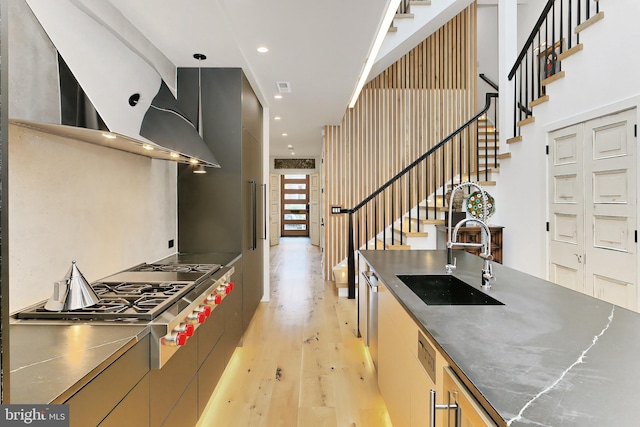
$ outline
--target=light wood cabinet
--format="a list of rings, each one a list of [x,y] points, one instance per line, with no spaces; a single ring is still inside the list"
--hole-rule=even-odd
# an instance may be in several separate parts
[[[442,372],[446,362],[430,340],[420,331],[416,323],[407,313],[383,283],[378,281],[379,310],[378,329],[378,383],[394,427],[411,426],[425,426],[429,420],[429,391],[435,388],[441,396],[443,388]],[[419,359],[419,336],[421,343],[432,348],[432,375],[428,374]],[[437,427],[444,427],[443,419],[438,419]]]
[[[449,366],[444,368],[444,397],[450,405],[456,403],[459,407],[458,414],[461,418],[460,426],[465,427],[492,427],[497,426],[468,390]],[[455,410],[449,411],[446,427],[456,427],[455,418]]]
[[[440,406],[449,405],[458,405],[460,409],[439,409],[435,411],[436,427],[456,427],[456,412],[461,418],[461,427],[487,427],[496,425],[478,402],[455,374],[438,348],[430,337],[422,331],[416,322],[396,299],[383,282],[378,280],[378,384],[394,427],[413,427],[429,425],[431,408],[430,401],[430,390],[436,390],[436,404]]]

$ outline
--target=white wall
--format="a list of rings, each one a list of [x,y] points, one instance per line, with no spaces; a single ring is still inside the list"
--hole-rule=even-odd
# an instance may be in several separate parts
[[[522,128],[523,142],[509,145],[512,155],[511,159],[501,161],[501,170],[499,180],[499,198],[496,202],[502,224],[506,226],[504,235],[505,263],[512,267],[543,278],[547,278],[547,234],[544,227],[548,218],[547,195],[547,158],[545,151],[548,133],[557,129],[629,108],[640,107],[640,83],[636,72],[640,67],[640,55],[634,41],[640,40],[640,27],[636,22],[640,12],[640,4],[635,0],[620,0],[615,2],[601,2],[601,8],[605,13],[605,18],[583,32],[580,37],[585,49],[562,62],[562,68],[566,74],[564,78],[551,84],[547,89],[551,100],[534,108],[535,123]],[[502,139],[512,136],[503,134]]]
[[[499,81],[498,66],[498,9],[496,5],[479,5],[477,11],[477,40],[478,74],[484,74],[497,85]],[[495,90],[481,79],[478,79],[478,110],[484,106],[485,102],[484,93],[491,92],[495,92]]]
[[[93,281],[142,262],[151,262],[175,252],[177,245],[177,163],[156,160],[68,139],[32,132],[23,128],[10,126],[8,170],[9,174],[8,215],[10,312],[14,312],[51,296],[53,282],[62,278],[74,259],[87,280]],[[168,239],[175,239],[174,249],[168,249]]]

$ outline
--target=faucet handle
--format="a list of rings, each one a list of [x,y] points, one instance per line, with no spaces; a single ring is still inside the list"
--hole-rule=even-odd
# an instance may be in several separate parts
[[[482,273],[482,287],[485,288],[490,288],[492,283],[493,283],[497,280],[493,274],[492,264],[491,263],[487,263],[483,268]]]
[[[489,255],[484,252],[482,252],[478,255],[482,258],[487,261],[493,261],[493,259],[494,259],[492,255]]]
[[[446,264],[445,268],[447,273],[450,273],[457,268],[457,257],[454,257],[453,260],[453,264]]]

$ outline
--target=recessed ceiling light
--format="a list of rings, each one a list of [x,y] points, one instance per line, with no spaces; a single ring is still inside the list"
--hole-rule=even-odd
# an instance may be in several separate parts
[[[198,174],[206,174],[207,172],[204,166],[204,165],[199,164],[201,165],[197,165],[193,171],[193,173]]]
[[[284,96],[277,94],[279,95],[275,95],[274,98],[277,99],[282,99],[283,97]]]
[[[149,150],[150,151],[154,149],[150,144],[143,144],[143,146],[142,146],[145,150]]]
[[[282,133],[283,138],[284,137],[288,136],[288,134],[286,133]]]
[[[281,117],[280,116],[276,116],[275,115],[274,120],[281,120]]]
[[[287,148],[292,149],[293,149],[293,146],[292,145],[288,145]]]
[[[291,155],[295,155],[295,151],[294,153],[292,150]]]
[[[193,164],[197,164],[200,162],[197,159],[193,158],[192,158],[188,161],[191,161],[189,162]]]
[[[104,137],[108,139],[116,139],[116,135],[108,133],[102,133],[103,137]]]
[[[257,49],[258,52],[261,53],[265,53],[269,52],[269,49],[265,46],[259,46]]]
[[[173,158],[179,158],[180,156],[179,154],[175,152],[171,152],[170,155]]]

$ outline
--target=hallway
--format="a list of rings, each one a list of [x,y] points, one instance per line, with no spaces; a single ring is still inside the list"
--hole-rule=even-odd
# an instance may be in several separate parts
[[[344,426],[363,427],[390,426],[387,411],[378,388],[375,371],[364,345],[357,337],[357,309],[355,300],[339,298],[333,284],[322,279],[321,254],[319,248],[311,245],[308,238],[281,238],[280,245],[271,247],[271,301],[261,303],[245,334],[243,346],[237,348],[198,424],[199,427],[220,426],[248,427],[259,426]]]

